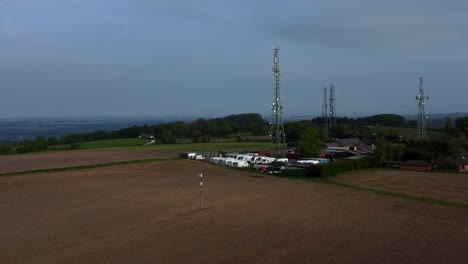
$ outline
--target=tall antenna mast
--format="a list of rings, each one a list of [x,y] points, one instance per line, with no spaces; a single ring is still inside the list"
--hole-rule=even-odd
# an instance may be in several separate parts
[[[285,133],[283,123],[283,107],[281,103],[280,94],[280,66],[278,52],[279,54],[279,48],[275,47],[274,50],[274,60],[272,68],[274,76],[274,87],[273,85],[274,93],[274,100],[271,106],[272,115],[271,128],[270,134],[273,147],[273,151],[278,154],[285,154],[287,150],[286,145]]]
[[[328,132],[329,127],[328,112],[328,108],[327,91],[327,87],[323,87],[323,91],[322,106],[322,118],[324,122],[324,125]]]
[[[419,90],[419,94],[415,97],[418,102],[417,133],[417,140],[423,140],[427,138],[426,127],[426,118],[427,118],[425,114],[425,100],[429,100],[429,96],[426,96],[424,92],[423,83],[423,77],[419,77],[419,83],[420,81]]]
[[[330,86],[329,106],[329,127],[336,125],[336,118],[335,99],[335,87],[332,83]]]

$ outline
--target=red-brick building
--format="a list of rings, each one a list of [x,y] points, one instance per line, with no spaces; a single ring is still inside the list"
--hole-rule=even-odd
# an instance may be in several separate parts
[[[432,169],[432,164],[422,160],[410,160],[400,164],[400,169],[406,170],[419,171],[431,171]]]

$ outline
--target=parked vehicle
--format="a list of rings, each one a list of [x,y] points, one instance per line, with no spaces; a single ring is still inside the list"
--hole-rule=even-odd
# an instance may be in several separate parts
[[[289,159],[288,161],[288,158],[280,158],[276,159],[276,162],[287,163],[288,163]]]
[[[249,167],[249,163],[247,161],[243,161],[243,160],[241,161],[235,161],[232,163],[232,167],[242,168]]]
[[[301,165],[312,165],[319,164],[319,161],[317,160],[309,159],[307,160],[298,160],[296,163],[296,164]]]
[[[275,158],[269,157],[262,157],[259,163],[260,164],[270,164],[276,160]]]
[[[263,157],[264,156],[256,156],[258,157],[254,157],[253,161],[251,162],[255,164],[260,164],[260,162]]]

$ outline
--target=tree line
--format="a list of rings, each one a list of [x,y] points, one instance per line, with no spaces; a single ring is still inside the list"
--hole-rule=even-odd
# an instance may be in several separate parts
[[[131,138],[135,138],[146,135],[154,137],[159,144],[175,144],[177,139],[189,139],[193,142],[208,142],[213,138],[224,138],[245,134],[256,136],[266,135],[268,128],[268,122],[264,120],[260,114],[254,113],[245,113],[243,114],[231,115],[224,117],[208,119],[204,118],[199,118],[193,122],[187,123],[180,121],[150,125],[146,124],[141,126],[136,125],[129,127],[111,131],[100,130],[88,133],[72,134],[59,138],[54,137],[48,138],[40,136],[35,139],[27,140],[17,144],[0,144],[0,154],[8,154],[32,152],[45,150],[50,146],[69,144],[71,149],[79,148],[79,143],[84,142],[110,139]]]
[[[378,164],[386,160],[395,160],[422,159],[428,161],[432,161],[443,155],[468,151],[468,116],[457,118],[454,123],[447,117],[445,128],[448,139],[440,140],[415,141],[402,138],[392,126],[405,124],[405,119],[401,116],[390,114],[385,114],[353,119],[344,117],[337,119],[337,123],[328,130],[320,117],[309,120],[286,122],[284,126],[288,146],[299,148],[300,152],[307,156],[317,156],[320,151],[321,143],[329,142],[336,138],[358,138],[362,140],[372,140],[377,148],[374,157]],[[72,149],[79,148],[80,142],[125,138],[134,138],[144,135],[153,135],[159,144],[173,144],[179,139],[189,140],[193,142],[208,142],[213,139],[235,137],[242,135],[262,136],[268,135],[269,125],[260,114],[247,113],[211,119],[201,118],[189,123],[178,121],[152,125],[133,126],[111,131],[100,130],[88,133],[73,134],[60,138],[53,138],[38,137],[33,140],[29,140],[13,145],[0,145],[0,154],[22,153],[47,150],[51,146],[68,144]],[[381,126],[391,126],[385,129]]]

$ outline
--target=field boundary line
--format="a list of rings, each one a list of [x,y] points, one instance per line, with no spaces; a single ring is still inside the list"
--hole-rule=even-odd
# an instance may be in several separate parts
[[[97,168],[101,168],[133,164],[146,163],[175,160],[182,159],[180,158],[153,158],[149,159],[142,159],[122,161],[116,162],[104,163],[92,164],[76,166],[64,167],[52,168],[40,169],[24,171],[18,171],[12,172],[0,173],[0,177],[7,176],[23,175],[30,174],[34,174],[50,172],[54,172],[71,171],[88,169]]]
[[[416,201],[433,204],[443,205],[456,207],[461,208],[468,209],[468,204],[465,203],[438,199],[422,196],[413,195],[395,192],[375,189],[339,182],[332,180],[334,179],[326,178],[321,179],[307,178],[302,177],[299,179],[311,182],[326,184],[338,186],[342,187],[356,190],[363,191],[389,196],[402,198],[403,199]]]

